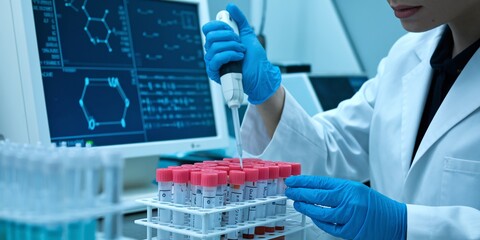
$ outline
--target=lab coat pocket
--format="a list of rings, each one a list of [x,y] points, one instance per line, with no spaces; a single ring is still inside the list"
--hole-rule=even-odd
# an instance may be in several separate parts
[[[457,205],[468,206],[480,209],[480,192],[478,188],[480,184],[480,160],[473,160],[461,159],[449,157],[444,158],[443,174],[441,190],[441,200],[440,205]]]

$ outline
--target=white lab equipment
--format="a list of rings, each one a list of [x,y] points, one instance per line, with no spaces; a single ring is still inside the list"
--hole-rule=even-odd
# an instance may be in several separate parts
[[[238,110],[242,103],[243,103],[244,95],[242,77],[242,62],[240,61],[225,63],[220,69],[220,77],[221,85],[224,97],[226,102],[228,106],[232,112],[232,117],[237,150],[239,157],[240,161],[240,165],[243,169],[243,154],[242,141],[240,135],[240,119]],[[238,36],[239,34],[238,27],[234,20],[230,17],[229,11],[223,10],[217,13],[216,20],[218,20],[227,23],[233,30]]]
[[[265,211],[262,217],[258,218],[255,210],[261,206],[265,207],[277,201],[285,201],[287,197],[280,195],[267,196],[268,176],[279,177],[278,171],[279,167],[273,168],[277,172],[269,175],[270,165],[282,165],[278,163],[246,158],[245,163],[245,169],[241,170],[240,166],[234,163],[239,159],[230,159],[222,161],[211,161],[202,164],[168,167],[175,171],[185,170],[190,171],[190,185],[196,186],[191,189],[201,190],[196,192],[196,197],[201,196],[202,200],[194,200],[189,204],[171,203],[159,201],[159,198],[148,198],[136,200],[147,207],[147,218],[137,220],[134,222],[147,227],[147,239],[152,239],[152,229],[166,231],[171,233],[178,238],[182,236],[192,239],[236,239],[255,238],[254,229],[261,228],[265,229],[265,226],[272,226],[272,231],[257,233],[261,239],[271,239],[284,236],[290,233],[299,232],[305,236],[305,231],[301,231],[312,225],[305,222],[305,216],[302,216],[291,207],[284,210],[281,214],[276,214],[274,210],[272,215],[267,217]],[[165,224],[165,221],[160,222],[151,216],[154,208],[173,211],[173,221],[169,224]],[[192,220],[188,225],[175,220],[175,214],[190,215]],[[263,193],[259,195],[256,190],[259,176],[262,169]],[[227,182],[230,189],[229,203],[223,202],[225,190],[221,185],[225,186]],[[274,224],[279,221],[284,222],[285,229],[275,231]],[[226,224],[221,224],[221,216],[225,212],[228,216]],[[227,165],[233,168],[227,172],[219,169],[225,169]],[[285,167],[290,168],[290,164],[284,162]]]

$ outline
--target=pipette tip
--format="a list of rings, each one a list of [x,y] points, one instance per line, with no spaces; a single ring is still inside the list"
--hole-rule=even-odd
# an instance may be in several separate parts
[[[242,170],[244,169],[243,164],[243,158],[240,153],[239,158],[239,160],[240,166]]]

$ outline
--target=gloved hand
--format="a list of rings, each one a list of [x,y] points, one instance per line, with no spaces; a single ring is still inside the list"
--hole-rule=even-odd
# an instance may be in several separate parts
[[[406,205],[395,201],[360,183],[341,179],[317,176],[296,176],[286,179],[285,183],[288,187],[285,193],[287,197],[295,201],[294,206],[297,211],[311,218],[314,223],[320,228],[331,235],[347,239],[387,239],[391,240],[402,239],[406,239],[407,221],[407,214]]]
[[[257,39],[255,34],[242,12],[233,4],[229,4],[226,9],[232,18],[237,24],[239,29],[240,37],[238,37],[226,23],[219,21],[212,21],[204,25],[202,29],[206,37],[206,42],[205,47],[206,53],[205,58],[207,73],[210,78],[218,83],[220,82],[219,70],[222,65],[229,62],[243,60],[243,84],[244,92],[249,96],[248,101],[253,104],[261,104],[273,95],[280,85],[281,79],[281,74],[279,68],[271,64],[268,60],[265,51]]]

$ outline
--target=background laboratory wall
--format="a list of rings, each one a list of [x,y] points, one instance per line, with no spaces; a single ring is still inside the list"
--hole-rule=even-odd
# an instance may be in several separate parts
[[[394,16],[386,1],[368,0],[359,1],[343,0],[302,0],[302,2],[285,0],[267,0],[267,6],[266,23],[264,32],[267,39],[267,53],[270,60],[275,63],[296,62],[304,62],[312,64],[312,75],[356,75],[365,73],[370,77],[375,75],[377,64],[388,52],[395,40],[405,33],[398,20]],[[209,0],[211,18],[215,17],[216,12],[224,8],[229,1],[236,4],[242,9],[257,32],[259,28],[262,12],[263,0],[257,0],[243,1]]]
[[[397,39],[407,32],[402,27],[399,20],[394,16],[392,10],[386,1],[370,0],[355,1],[349,0],[335,0],[334,3],[348,35],[360,61],[368,76],[371,77],[375,75],[379,61],[386,55],[391,47]]]
[[[252,7],[251,1],[255,1],[255,0],[210,0],[208,1],[209,9],[210,19],[215,19],[216,15],[220,10],[224,10],[227,4],[229,3],[233,3],[237,5],[244,13],[249,21],[251,18],[251,5]],[[256,1],[261,2],[264,0],[257,0]]]

